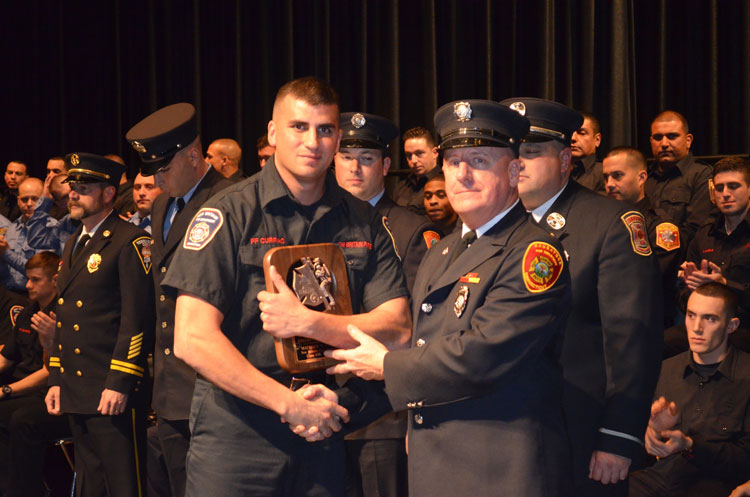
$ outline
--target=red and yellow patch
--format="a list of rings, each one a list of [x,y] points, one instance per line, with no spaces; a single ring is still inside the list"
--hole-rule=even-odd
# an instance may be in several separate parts
[[[637,211],[629,211],[621,216],[621,219],[630,233],[630,239],[633,250],[636,253],[643,256],[649,256],[652,252],[648,240],[645,221],[642,214]]]
[[[664,222],[656,226],[656,245],[667,251],[671,251],[680,248],[680,236],[678,227],[672,223]]]
[[[423,237],[428,248],[428,249],[440,241],[440,236],[437,232],[430,230],[423,232]]]
[[[524,284],[529,291],[533,293],[539,293],[547,290],[555,284],[563,270],[564,265],[563,258],[556,248],[549,244],[544,242],[533,242],[527,248],[523,260],[522,268]]]
[[[478,274],[479,273],[467,273],[467,274],[461,277],[459,281],[461,282],[478,284],[479,282],[480,284],[480,278]]]
[[[715,195],[715,187],[712,179],[709,179],[708,182],[709,197],[713,205],[716,205],[714,193]]]
[[[9,310],[9,314],[12,326],[15,326],[17,318],[20,314],[23,311],[24,307],[20,305],[13,305]]]

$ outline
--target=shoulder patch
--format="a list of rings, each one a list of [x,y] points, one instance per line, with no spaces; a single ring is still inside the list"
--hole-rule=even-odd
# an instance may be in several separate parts
[[[20,305],[14,305],[10,308],[9,312],[9,316],[11,321],[11,325],[14,326],[16,325],[16,321],[19,314],[23,311],[24,307]]]
[[[715,191],[715,187],[712,179],[708,179],[708,184],[709,196],[711,203],[715,205],[715,199],[714,195]]]
[[[663,222],[656,226],[656,245],[667,251],[671,251],[680,248],[680,240],[679,229],[675,224],[668,222]]]
[[[198,251],[203,249],[214,237],[223,225],[223,214],[219,210],[211,208],[201,208],[196,214],[191,222],[186,235],[183,241],[183,248]]]
[[[539,293],[547,290],[555,284],[563,270],[564,264],[562,256],[554,246],[545,242],[532,242],[527,248],[523,259],[522,268],[523,279],[526,287],[531,293]]]
[[[150,237],[144,236],[135,239],[132,243],[137,253],[142,264],[144,270],[146,274],[149,274],[151,267],[151,252],[152,240]]]
[[[635,253],[644,256],[649,256],[652,252],[648,240],[646,229],[646,224],[642,214],[637,211],[628,211],[621,216],[621,219],[630,234],[630,239],[632,248]]]
[[[395,239],[389,226],[388,221],[386,216],[382,216],[382,223],[390,238],[392,242],[393,247],[397,257],[401,262],[401,257],[398,251],[398,249],[395,242]]]
[[[428,249],[440,241],[440,235],[436,232],[432,230],[428,230],[423,233],[423,237],[428,248]]]

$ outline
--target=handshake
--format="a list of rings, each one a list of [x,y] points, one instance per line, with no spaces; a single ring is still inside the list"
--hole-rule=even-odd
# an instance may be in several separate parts
[[[291,400],[281,417],[281,422],[289,424],[289,428],[296,434],[310,442],[314,442],[322,440],[341,430],[342,424],[349,421],[349,415],[348,410],[338,404],[338,397],[336,393],[321,384],[308,384],[292,393]]]

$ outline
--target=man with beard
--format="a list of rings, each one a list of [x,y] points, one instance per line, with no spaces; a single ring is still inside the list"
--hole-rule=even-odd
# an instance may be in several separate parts
[[[119,163],[94,154],[76,153],[66,156],[69,172],[71,217],[81,221],[81,226],[71,238],[64,251],[58,277],[57,322],[52,354],[49,358],[50,386],[45,399],[49,413],[55,415],[67,414],[75,445],[77,484],[81,496],[133,497],[141,495],[143,468],[145,461],[145,411],[148,386],[146,359],[152,340],[154,318],[152,285],[149,275],[151,268],[151,239],[146,232],[121,219],[113,207],[123,168]]]

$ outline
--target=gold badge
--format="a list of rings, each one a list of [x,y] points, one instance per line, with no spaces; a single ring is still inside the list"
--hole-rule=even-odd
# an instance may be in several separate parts
[[[80,163],[80,160],[78,154],[73,154],[70,159],[71,165],[76,166]]]
[[[137,141],[133,141],[131,145],[137,152],[142,153],[146,153],[147,150],[144,145]]]
[[[356,128],[362,128],[366,123],[366,118],[361,113],[357,113],[352,116],[351,120],[351,124]]]
[[[557,230],[561,229],[565,226],[566,222],[565,218],[561,214],[554,212],[548,215],[546,219],[547,223],[552,229]]]
[[[455,303],[454,304],[454,312],[457,318],[460,318],[464,311],[466,307],[468,301],[469,293],[469,289],[467,285],[463,285],[459,288]]]
[[[508,107],[511,107],[509,108],[515,111],[522,116],[525,116],[526,111],[526,107],[524,103],[520,101],[516,102],[514,102]]]
[[[89,273],[93,273],[98,270],[102,259],[100,255],[98,254],[92,254],[89,258],[88,262],[87,263],[87,268],[89,272]]]
[[[111,236],[111,232],[109,230],[105,230],[102,234],[104,238],[107,238]]]

